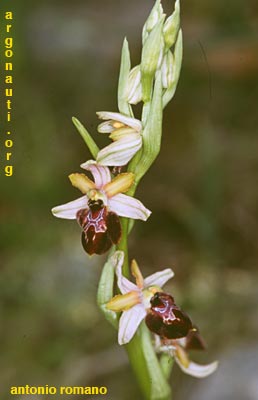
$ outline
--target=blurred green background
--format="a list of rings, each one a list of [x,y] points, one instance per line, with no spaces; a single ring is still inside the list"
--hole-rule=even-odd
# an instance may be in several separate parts
[[[78,117],[94,135],[100,146],[109,142],[96,132],[97,120],[95,112],[100,110],[117,111],[116,92],[122,42],[125,34],[129,40],[133,66],[139,62],[142,26],[153,4],[151,0],[59,1],[1,0],[1,52],[3,56],[4,21],[3,11],[14,11],[14,102],[12,130],[14,138],[14,177],[6,178],[1,172],[1,196],[0,200],[1,230],[0,316],[1,320],[0,386],[3,399],[13,398],[8,392],[13,385],[108,385],[108,399],[117,400],[141,399],[124,352],[116,343],[116,334],[96,307],[96,290],[104,257],[87,257],[80,244],[80,230],[75,222],[55,219],[50,212],[51,207],[76,198],[79,194],[69,183],[66,175],[79,170],[79,164],[89,159],[89,153],[71,122],[72,115]],[[220,359],[220,369],[216,374],[202,381],[186,376],[175,366],[173,373],[174,400],[254,400],[258,398],[258,312],[257,270],[258,164],[257,108],[258,82],[258,4],[256,0],[204,1],[182,2],[182,24],[184,35],[184,55],[182,73],[175,97],[165,110],[163,142],[160,157],[142,182],[136,195],[154,212],[147,223],[138,222],[130,239],[130,256],[137,259],[145,276],[164,267],[173,267],[176,276],[166,287],[199,327],[208,344],[208,353],[192,355],[200,363]],[[170,14],[173,1],[163,1],[164,9]],[[5,128],[2,123],[1,148],[2,154]],[[3,83],[3,57],[1,77]]]

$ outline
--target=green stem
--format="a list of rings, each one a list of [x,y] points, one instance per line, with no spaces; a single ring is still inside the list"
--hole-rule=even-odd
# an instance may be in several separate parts
[[[150,333],[144,323],[143,323],[131,342],[126,345],[126,348],[131,365],[143,394],[146,400],[171,400],[171,390],[169,385],[166,380],[153,347]]]
[[[173,367],[174,361],[174,357],[173,359],[172,355],[165,353],[163,353],[160,358],[160,365],[162,369],[164,375],[168,380],[169,378]]]
[[[122,250],[124,253],[124,257],[123,272],[124,276],[129,277],[129,266],[128,253],[127,236],[129,219],[127,218],[120,218],[122,230],[122,235],[119,243],[117,246],[117,250]]]

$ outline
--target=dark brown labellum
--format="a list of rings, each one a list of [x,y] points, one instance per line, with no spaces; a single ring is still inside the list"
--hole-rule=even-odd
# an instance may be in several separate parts
[[[117,244],[120,239],[121,235],[121,226],[119,218],[116,214],[112,212],[108,212],[107,207],[102,204],[104,203],[100,200],[95,201],[89,200],[88,204],[90,209],[82,209],[77,212],[77,220],[83,230],[82,235],[82,244],[86,252],[91,255],[94,254],[102,254],[109,250],[113,244]]]
[[[175,339],[187,336],[189,332],[193,327],[190,319],[187,314],[182,311],[175,303],[173,297],[168,294],[161,292],[157,292],[150,300],[151,304],[151,308],[145,319],[146,325],[150,330],[163,338],[171,339]]]

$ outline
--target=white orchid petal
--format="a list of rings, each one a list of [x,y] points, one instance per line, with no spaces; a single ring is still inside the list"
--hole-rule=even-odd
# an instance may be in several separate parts
[[[212,363],[206,365],[202,365],[195,363],[191,361],[190,362],[188,367],[185,367],[175,355],[175,357],[177,363],[181,369],[181,370],[187,374],[197,378],[203,378],[208,376],[214,372],[217,368],[218,366],[218,362],[216,361]]]
[[[129,94],[135,91],[138,85],[140,85],[141,81],[141,74],[140,65],[137,65],[130,71],[127,84],[126,87],[126,96],[127,96],[131,95]]]
[[[138,65],[132,69],[129,74],[127,86],[126,87],[125,96],[130,104],[136,104],[142,100],[141,76],[140,65]]]
[[[79,210],[88,208],[88,199],[86,195],[83,196],[75,200],[59,206],[52,208],[52,212],[55,217],[67,219],[76,219],[76,215]]]
[[[139,103],[141,100],[142,102],[142,88],[141,84],[140,84],[133,93],[129,96],[128,97],[127,99],[129,103],[135,105]]]
[[[94,178],[95,184],[96,184],[96,188],[101,189],[103,186],[111,181],[111,176],[110,172],[108,168],[104,166],[99,164],[92,160],[90,160],[80,165],[81,167],[82,168],[91,172]]]
[[[97,129],[99,133],[112,133],[115,129],[112,124],[112,121],[106,121],[104,122],[100,124],[99,124]]]
[[[113,112],[99,111],[101,112],[97,112],[97,114],[100,119],[107,120],[112,120],[120,122],[135,129],[138,133],[139,132],[142,130],[142,126],[141,121],[138,120],[134,118],[129,117],[119,113]]]
[[[142,146],[142,137],[138,134],[133,134],[133,133],[129,135],[112,143],[101,150],[99,152],[97,156],[97,161],[103,165],[110,166],[119,166],[126,165],[136,153]]]
[[[124,194],[117,194],[109,200],[109,206],[110,210],[121,216],[134,219],[140,219],[146,221],[152,212],[146,208],[140,201],[132,197],[128,196]]]
[[[139,304],[126,311],[124,311],[119,321],[118,344],[123,345],[129,342],[133,337],[136,332],[138,327],[143,319],[145,318],[146,314],[146,312],[142,304]]]
[[[122,269],[123,261],[122,262],[120,261],[116,267],[117,283],[118,287],[123,295],[131,291],[137,291],[139,290],[137,286],[131,282],[125,277],[124,277],[122,273]]]
[[[174,274],[174,272],[169,268],[168,268],[161,271],[159,271],[151,275],[144,279],[144,287],[157,286],[161,287],[162,288],[169,279],[173,278]]]

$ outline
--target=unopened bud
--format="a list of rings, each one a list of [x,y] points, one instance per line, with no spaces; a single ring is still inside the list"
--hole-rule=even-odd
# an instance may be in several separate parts
[[[182,32],[183,31],[179,30],[177,38],[174,49],[173,59],[173,63],[172,80],[170,81],[168,86],[163,95],[163,107],[164,109],[167,104],[167,103],[171,100],[175,93],[180,74],[181,67],[182,61],[183,46],[182,39]]]
[[[180,4],[179,0],[177,0],[175,4],[175,9],[172,15],[166,19],[163,30],[166,49],[168,49],[173,45],[174,45],[176,40],[180,25]]]
[[[163,28],[164,18],[154,27],[154,29],[150,33],[143,46],[141,64],[141,71],[142,93],[143,101],[145,102],[149,101],[152,89],[152,84],[154,75],[159,67],[163,58],[164,50],[164,41],[162,32]]]
[[[172,83],[173,79],[174,59],[172,52],[169,50],[165,55],[163,61],[161,69],[162,86],[167,89]]]
[[[144,44],[149,34],[153,29],[154,27],[160,20],[163,16],[163,10],[160,0],[157,0],[154,6],[151,11],[151,12],[144,25],[142,33],[142,43]]]
[[[142,95],[141,76],[140,65],[139,65],[135,67],[130,71],[126,88],[126,97],[127,101],[131,104],[135,104],[139,103],[142,99]]]

